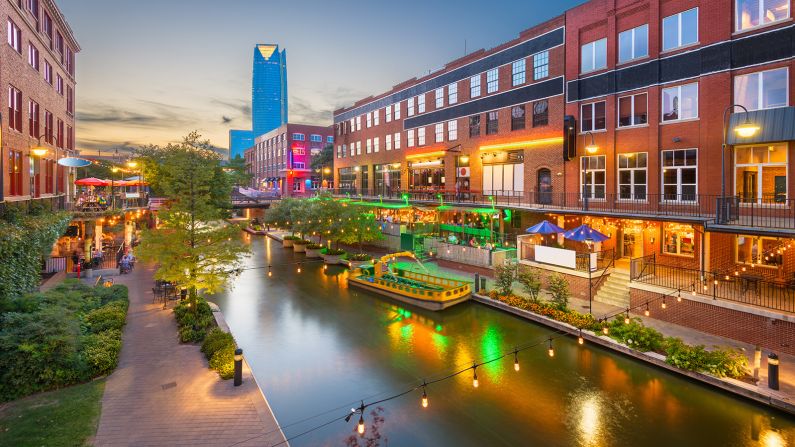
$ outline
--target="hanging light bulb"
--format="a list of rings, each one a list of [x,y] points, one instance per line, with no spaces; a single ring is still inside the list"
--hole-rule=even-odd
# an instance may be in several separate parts
[[[268,269],[268,277],[272,277],[273,273],[272,275],[272,268],[269,264]]]
[[[579,329],[578,340],[578,344],[583,345],[584,343],[584,339],[582,335],[582,331],[583,330]]]
[[[661,304],[661,308],[664,309],[668,308],[667,307],[666,300],[665,302],[665,298],[664,296]]]
[[[428,399],[425,387],[425,385],[423,385],[423,392],[422,396],[421,401],[422,408],[427,408],[428,406]]]
[[[552,345],[552,338],[549,338],[548,354],[550,357],[554,357],[554,349]]]
[[[301,273],[301,265],[299,262],[297,268],[297,273]]]
[[[477,365],[474,365],[473,368],[473,387],[478,389],[479,383],[476,371]]]
[[[644,315],[648,317],[649,315],[650,317],[650,312],[648,302],[646,304],[646,308],[644,312]]]
[[[624,324],[629,324],[630,322],[629,307],[626,311],[625,317],[624,320]]]
[[[516,351],[514,352],[515,356],[514,365],[514,370],[518,372],[520,369],[520,367],[518,357],[518,351]]]
[[[365,426],[363,416],[363,411],[361,416],[360,414],[360,419],[358,423],[357,430],[358,434],[361,436],[363,436],[365,431]]]
[[[609,330],[608,326],[604,326],[602,330],[603,334],[607,335],[609,334]]]

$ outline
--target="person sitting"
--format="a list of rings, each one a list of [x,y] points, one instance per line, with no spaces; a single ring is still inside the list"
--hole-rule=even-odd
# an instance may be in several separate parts
[[[452,232],[448,237],[448,242],[451,244],[457,244],[457,238],[454,233],[453,235]]]
[[[107,202],[106,198],[102,195],[101,194],[98,198],[98,202],[97,202],[100,207],[104,208],[107,206]]]
[[[474,236],[470,239],[469,244],[472,247],[476,247],[478,246],[477,241]]]

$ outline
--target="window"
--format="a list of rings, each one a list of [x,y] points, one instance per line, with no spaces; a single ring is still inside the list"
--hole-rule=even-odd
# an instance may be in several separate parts
[[[498,111],[487,112],[486,133],[487,135],[494,134],[498,132]]]
[[[72,87],[71,86],[67,86],[67,113],[71,116],[75,115],[74,114],[74,92]]]
[[[632,95],[618,98],[618,127],[623,127],[641,125],[647,123],[647,93]]]
[[[482,168],[482,190],[485,195],[522,196],[524,191],[524,168],[523,155],[522,151],[512,151],[505,154],[506,158],[501,163],[496,163],[484,160]]]
[[[22,95],[21,91],[12,86],[8,86],[8,116],[9,128],[22,132],[22,111],[21,107],[22,99]]]
[[[454,120],[452,121],[448,121],[447,125],[448,131],[448,141],[453,141],[457,140],[457,122],[458,121]]]
[[[372,152],[372,141],[371,139],[367,139],[366,142],[366,153],[369,154]]]
[[[44,118],[45,123],[44,137],[46,142],[50,144],[54,144],[54,129],[53,114],[45,109]]]
[[[444,89],[443,87],[441,88],[437,88],[435,91],[435,108],[438,109],[443,107],[444,105]]]
[[[385,138],[385,150],[387,151],[391,151],[392,149],[392,136],[391,134],[387,134]]]
[[[322,142],[322,135],[312,134],[310,136],[310,141],[313,142]]]
[[[394,149],[400,149],[401,147],[400,140],[401,135],[399,132],[394,134]]]
[[[374,126],[378,126],[380,123],[380,117],[379,115],[380,111],[379,109],[375,109],[377,110],[373,111],[373,124]]]
[[[534,80],[537,80],[545,78],[549,76],[549,54],[547,50],[542,52],[538,53],[533,56],[534,76]]]
[[[305,135],[302,133],[293,133],[292,135],[292,139],[295,141],[304,141],[305,139]]]
[[[29,100],[29,135],[35,138],[38,138],[40,130],[40,107],[38,103],[32,100]]]
[[[537,127],[544,126],[548,125],[548,100],[542,100],[534,103],[533,106],[533,112],[532,123],[533,127]]]
[[[444,142],[444,124],[442,123],[437,123],[435,126],[435,142],[439,143],[440,142]]]
[[[414,97],[412,97],[407,100],[407,116],[413,116],[415,112],[415,107],[414,103],[415,101]]]
[[[29,65],[37,71],[39,71],[40,67],[39,62],[39,51],[36,47],[29,43],[28,50],[28,59]]]
[[[605,185],[606,177],[605,165],[606,155],[598,155],[596,156],[585,156],[581,157],[581,193],[584,193],[585,197],[591,199],[604,199],[606,189]]]
[[[448,84],[447,90],[448,88],[448,104],[451,105],[457,103],[457,83],[453,83],[449,85]]]
[[[57,119],[57,129],[56,146],[59,148],[63,148],[64,144],[64,123],[61,119]]]
[[[697,149],[681,149],[679,150],[666,150],[662,151],[663,163],[663,199],[666,201],[696,201],[697,187]]]
[[[476,137],[480,136],[480,127],[481,119],[480,115],[469,116],[469,137]]]
[[[357,131],[361,130],[361,116],[357,116],[356,119],[356,129]]]
[[[8,162],[9,184],[8,195],[13,196],[22,195],[23,191],[22,186],[22,154],[20,151],[10,150],[8,152]]]
[[[361,155],[362,151],[361,141],[357,141],[356,144],[356,155]]]
[[[20,54],[22,54],[22,41],[21,30],[12,20],[8,19],[7,24],[7,34],[8,44],[16,51]]]
[[[670,16],[664,18],[662,23],[663,43],[663,51],[671,50],[698,42],[698,8],[694,8],[689,10]]]
[[[370,112],[369,111],[366,115],[366,127],[368,128],[372,127],[372,113]]]
[[[639,152],[637,153],[627,153],[618,155],[618,176],[619,198],[623,200],[646,200],[647,186],[647,152]]]
[[[44,63],[44,77],[46,82],[52,86],[53,84],[53,79],[52,75],[53,73],[52,66],[45,58]]]
[[[350,150],[350,155],[351,157],[355,156],[355,143],[351,143]]]
[[[662,89],[662,122],[698,118],[698,83],[684,85]]]
[[[511,112],[511,131],[525,129],[525,105],[520,105],[512,107]]]
[[[392,118],[392,105],[388,105],[385,109],[385,122],[391,122]]]
[[[62,76],[60,74],[56,74],[56,92],[63,96],[64,93],[64,85]]]
[[[415,145],[415,136],[414,129],[409,129],[407,132],[407,146],[410,147],[414,147]]]
[[[581,105],[581,132],[592,131],[605,130],[606,126],[605,101],[602,101],[594,103]]]
[[[498,91],[498,86],[499,76],[498,67],[487,71],[487,93],[492,93]]]
[[[73,150],[74,148],[74,129],[70,126],[67,125],[67,147],[65,147],[69,150]]]
[[[331,144],[335,143],[334,142],[334,137],[332,136],[327,136],[326,139],[326,143]]]
[[[43,32],[48,38],[50,42],[50,48],[53,49],[53,25],[52,20],[49,14],[44,10],[43,17]]]
[[[525,83],[526,77],[526,64],[525,59],[521,59],[513,62],[512,67],[512,85],[517,86]]]
[[[606,49],[607,39],[605,38],[582,45],[581,50],[581,72],[583,73],[606,68]]]
[[[619,63],[621,63],[648,56],[648,24],[643,25],[629,30],[621,32],[618,37],[619,43]]]
[[[663,234],[662,249],[663,253],[667,254],[691,257],[694,257],[695,251],[695,241],[693,228],[689,225],[668,223],[663,225]]]
[[[422,94],[417,96],[417,113],[424,113],[425,111],[425,94]]]
[[[470,77],[470,97],[473,98],[480,96],[481,92],[481,74]]]
[[[735,180],[736,194],[742,203],[768,204],[773,203],[786,203],[787,195],[787,177],[788,148],[787,143],[753,147],[735,147]]]
[[[380,139],[379,137],[375,137],[373,140],[373,152],[375,153],[379,152],[380,148]]]
[[[781,242],[775,238],[764,237],[745,235],[737,235],[735,240],[736,244],[736,262],[743,264],[774,266],[780,266],[782,263],[782,256],[779,252]]]
[[[743,105],[749,110],[754,110],[781,107],[786,107],[788,104],[788,68],[787,67],[744,75],[734,77],[734,102]]]
[[[394,105],[394,119],[396,120],[400,119],[401,115],[401,106],[399,102]]]
[[[740,31],[783,20],[789,18],[790,11],[789,6],[790,0],[736,0],[736,6],[735,10],[736,18],[736,30]]]
[[[426,131],[425,127],[419,127],[421,128],[417,129],[417,134],[418,146],[422,146],[426,144],[425,135]]]

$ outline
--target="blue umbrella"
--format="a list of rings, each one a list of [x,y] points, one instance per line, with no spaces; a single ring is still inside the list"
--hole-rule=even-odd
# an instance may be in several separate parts
[[[598,231],[593,229],[587,225],[582,225],[578,227],[568,231],[564,233],[564,237],[571,240],[583,242],[590,240],[594,242],[601,242],[610,238],[603,234]]]
[[[566,232],[563,228],[558,227],[557,225],[553,224],[546,220],[543,221],[529,228],[527,228],[526,232],[532,234],[556,234]]]

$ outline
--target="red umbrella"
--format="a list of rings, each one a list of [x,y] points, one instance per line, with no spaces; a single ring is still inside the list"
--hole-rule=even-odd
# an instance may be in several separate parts
[[[87,178],[79,179],[75,181],[75,185],[84,186],[109,186],[110,182],[105,180],[99,179],[93,177]]]

